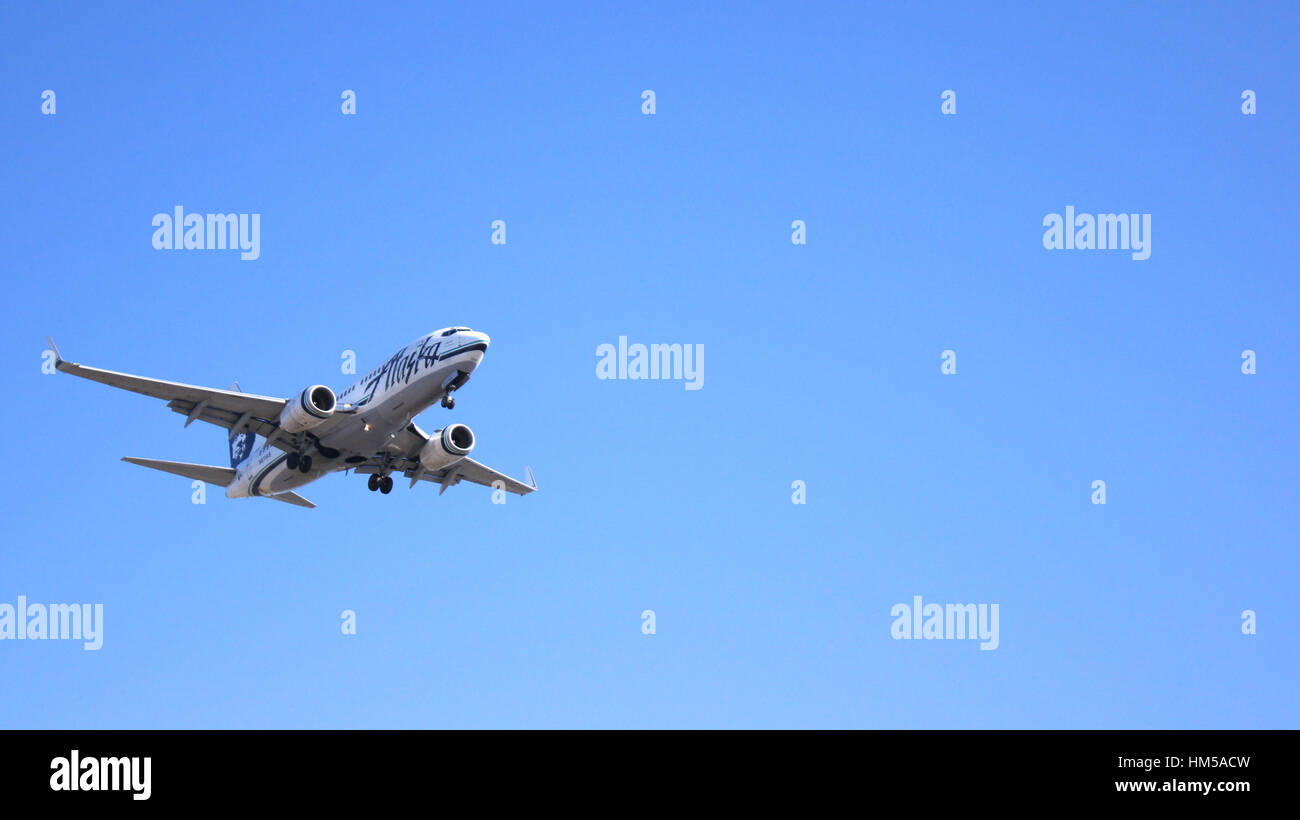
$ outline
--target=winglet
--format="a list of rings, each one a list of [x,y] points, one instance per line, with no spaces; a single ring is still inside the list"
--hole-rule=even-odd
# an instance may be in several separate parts
[[[56,345],[50,336],[47,336],[47,341],[49,348],[55,355],[56,363],[63,361],[63,359]]]
[[[533,472],[530,467],[526,466],[526,477],[528,482],[532,487],[535,490],[539,489],[534,476]]]

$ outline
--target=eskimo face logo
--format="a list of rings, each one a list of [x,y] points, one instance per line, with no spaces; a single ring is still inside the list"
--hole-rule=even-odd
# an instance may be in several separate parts
[[[243,460],[248,450],[248,440],[250,437],[248,433],[241,433],[234,441],[232,445],[232,460],[237,463]]]

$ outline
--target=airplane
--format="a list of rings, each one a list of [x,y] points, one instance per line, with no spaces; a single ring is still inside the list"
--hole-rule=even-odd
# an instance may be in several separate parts
[[[491,339],[466,327],[448,327],[420,337],[336,395],[329,387],[315,383],[289,399],[242,393],[237,383],[224,391],[93,368],[64,360],[51,338],[47,337],[57,370],[119,388],[165,400],[171,410],[186,416],[185,427],[198,420],[228,429],[230,467],[126,457],[122,461],[225,487],[227,498],[263,497],[311,509],[317,506],[294,491],[332,472],[348,471],[369,475],[368,490],[388,494],[393,489],[395,473],[409,479],[411,489],[422,480],[440,485],[439,495],[463,480],[525,496],[538,488],[529,467],[525,484],[469,458],[477,440],[469,427],[456,422],[427,434],[411,420],[437,401],[448,410],[456,406],[452,394],[464,386],[483,358]],[[255,448],[258,435],[265,441]]]

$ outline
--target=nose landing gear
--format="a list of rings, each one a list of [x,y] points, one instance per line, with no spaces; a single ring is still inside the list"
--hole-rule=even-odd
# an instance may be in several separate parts
[[[460,388],[470,378],[470,373],[458,370],[456,377],[446,384],[445,389],[445,393],[441,401],[441,405],[445,408],[450,409],[454,409],[455,401],[451,394]]]

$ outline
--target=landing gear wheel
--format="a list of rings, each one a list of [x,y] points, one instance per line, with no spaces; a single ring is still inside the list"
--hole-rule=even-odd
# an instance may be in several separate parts
[[[287,457],[286,464],[290,471],[298,469],[300,458],[297,453],[291,453]]]
[[[376,474],[370,474],[368,481],[368,489],[373,492],[379,489],[380,481],[380,476]]]
[[[379,489],[382,494],[389,494],[393,488],[394,484],[393,480],[391,476],[385,476],[381,478]]]
[[[449,395],[443,397],[441,404],[444,408],[451,409],[455,408],[455,401],[453,397]]]
[[[299,464],[298,468],[301,473],[307,473],[311,470],[312,462],[312,457],[309,455],[302,455],[299,460]]]

